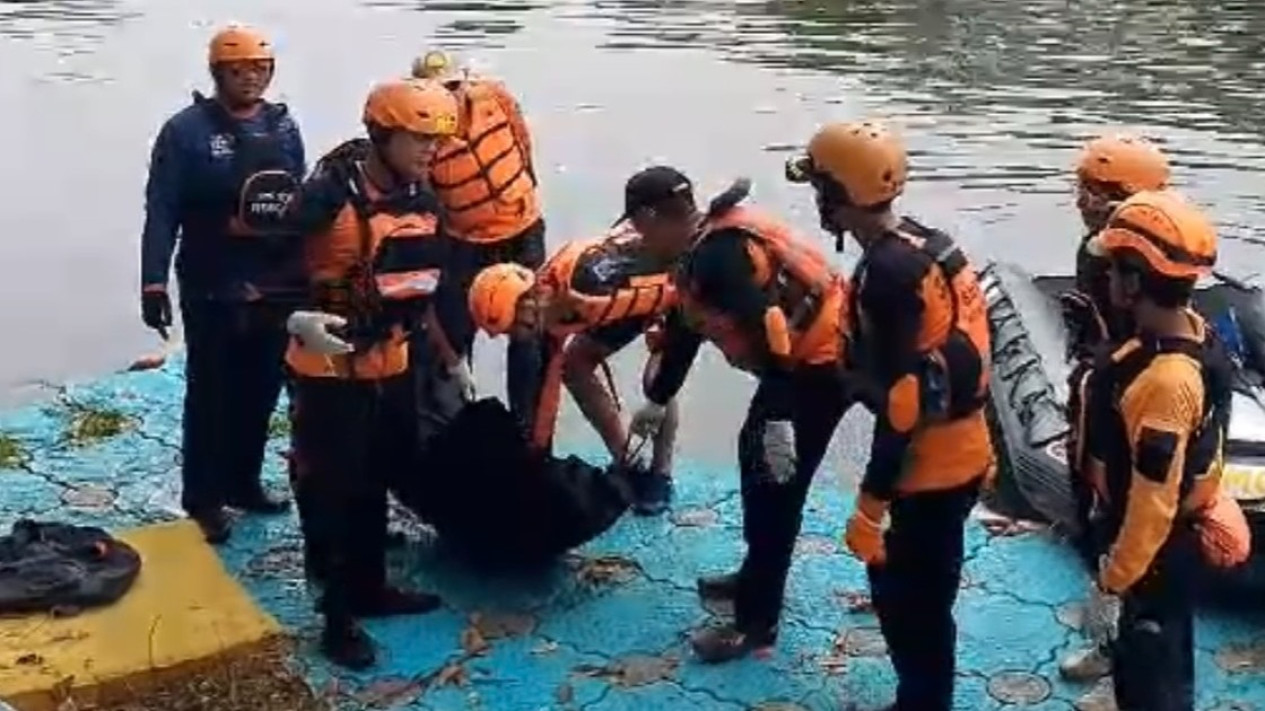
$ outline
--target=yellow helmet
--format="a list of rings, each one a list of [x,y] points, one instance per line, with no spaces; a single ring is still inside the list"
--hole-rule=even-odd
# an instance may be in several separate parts
[[[372,90],[367,98],[362,118],[366,126],[389,130],[400,130],[427,136],[451,136],[456,133],[458,121],[458,106],[456,97],[441,84],[427,80],[397,80],[378,85]]]
[[[1142,137],[1126,134],[1100,136],[1090,141],[1085,145],[1077,161],[1076,168],[1078,178],[1083,181],[1118,187],[1129,195],[1146,190],[1160,190],[1168,187],[1171,172],[1168,159],[1158,146]]]
[[[1111,258],[1127,254],[1140,260],[1147,268],[1160,275],[1182,279],[1197,279],[1210,273],[1217,259],[1217,234],[1214,226],[1199,208],[1172,190],[1140,192],[1128,198],[1113,211],[1104,229],[1089,241],[1088,250],[1096,256]]]
[[[457,71],[451,56],[442,50],[431,50],[419,56],[414,60],[411,73],[414,78],[421,79],[431,79],[446,80],[452,77]]]
[[[799,183],[827,179],[841,189],[849,204],[859,207],[870,207],[891,201],[902,193],[907,179],[907,154],[902,142],[897,135],[879,121],[850,122],[825,125],[810,140],[806,154],[788,160],[786,173],[788,181]]]

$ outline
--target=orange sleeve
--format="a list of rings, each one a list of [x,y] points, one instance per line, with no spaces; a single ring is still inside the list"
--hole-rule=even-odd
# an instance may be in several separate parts
[[[1123,523],[1101,573],[1101,582],[1110,592],[1122,592],[1137,582],[1145,573],[1169,535],[1180,504],[1180,493],[1187,443],[1200,420],[1204,395],[1201,373],[1186,356],[1162,355],[1125,390],[1120,405],[1132,454],[1133,466]]]

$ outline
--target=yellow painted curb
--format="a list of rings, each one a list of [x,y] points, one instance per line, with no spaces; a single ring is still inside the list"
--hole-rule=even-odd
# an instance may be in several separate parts
[[[192,521],[180,521],[138,528],[117,534],[141,553],[142,570],[133,588],[116,604],[63,619],[44,615],[0,619],[0,697],[23,711],[50,709],[72,689],[77,697],[111,695],[113,690],[141,688],[159,676],[259,645],[279,635],[282,629],[232,577]]]

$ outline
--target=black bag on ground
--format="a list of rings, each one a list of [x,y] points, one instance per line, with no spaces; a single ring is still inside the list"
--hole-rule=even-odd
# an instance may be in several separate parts
[[[141,556],[129,545],[116,539],[101,529],[22,519],[14,523],[11,534],[0,537],[0,614],[45,612],[57,610],[76,610],[107,605],[117,601],[131,588],[141,568]]]
[[[487,398],[461,408],[444,427],[430,438],[416,471],[396,482],[393,490],[399,501],[436,529],[444,546],[483,563],[528,565],[551,559],[596,537],[614,524],[629,506],[628,490],[622,479],[577,457],[541,457],[532,453],[511,412],[496,398]]]

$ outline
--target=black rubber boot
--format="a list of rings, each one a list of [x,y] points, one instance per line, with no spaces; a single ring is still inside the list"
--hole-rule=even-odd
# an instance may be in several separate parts
[[[333,663],[352,670],[363,670],[373,666],[376,661],[376,655],[372,641],[364,630],[351,619],[341,621],[327,621],[321,635],[321,652]]]
[[[215,507],[191,513],[191,517],[197,524],[201,530],[206,541],[213,545],[218,545],[226,542],[231,536],[233,526],[231,517],[223,507]]]

